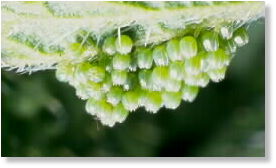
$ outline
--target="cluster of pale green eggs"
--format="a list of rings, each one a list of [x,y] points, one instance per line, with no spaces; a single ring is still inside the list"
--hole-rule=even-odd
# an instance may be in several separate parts
[[[222,27],[218,32],[211,29],[202,31],[197,37],[190,35],[186,35],[180,38],[175,38],[153,47],[134,47],[132,39],[126,35],[121,35],[117,37],[107,37],[104,41],[101,47],[101,53],[94,59],[88,60],[78,63],[62,63],[57,66],[56,76],[60,81],[67,82],[75,87],[77,95],[82,99],[87,100],[86,105],[86,111],[92,115],[96,116],[104,125],[113,126],[116,122],[120,123],[124,121],[129,113],[140,107],[144,107],[147,112],[155,113],[163,106],[170,109],[176,109],[180,104],[182,100],[191,102],[196,98],[200,87],[206,87],[210,80],[214,82],[218,82],[224,79],[227,68],[237,48],[242,46],[248,43],[248,36],[245,28],[239,28],[235,30],[231,27]]]

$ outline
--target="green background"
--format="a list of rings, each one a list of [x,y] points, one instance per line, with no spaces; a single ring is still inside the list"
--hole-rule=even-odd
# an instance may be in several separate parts
[[[1,138],[2,148],[2,156],[265,156],[265,33],[264,20],[253,23],[249,28],[250,40],[249,44],[240,49],[231,63],[225,80],[219,83],[211,83],[205,88],[201,90],[196,100],[192,103],[183,102],[176,110],[168,110],[163,108],[156,114],[150,114],[141,109],[130,114],[126,121],[111,128],[103,126],[84,110],[85,103],[76,97],[74,89],[67,84],[58,82],[55,78],[54,71],[51,70],[22,75],[2,70],[1,83],[2,107]]]

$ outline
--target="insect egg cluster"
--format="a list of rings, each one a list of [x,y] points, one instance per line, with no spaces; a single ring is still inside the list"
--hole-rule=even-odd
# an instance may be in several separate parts
[[[120,123],[124,121],[130,112],[134,112],[137,108],[142,107],[148,112],[155,113],[162,107],[173,109],[177,108],[183,100],[191,103],[196,97],[200,89],[208,85],[209,81],[218,82],[224,79],[227,68],[237,48],[242,46],[248,43],[248,36],[246,30],[242,27],[234,29],[231,27],[220,27],[219,31],[212,29],[202,30],[197,36],[194,30],[182,37],[178,37],[151,47],[147,47],[135,46],[133,39],[126,35],[114,36],[107,37],[100,46],[96,59],[86,59],[78,63],[70,61],[64,62],[57,65],[56,76],[60,81],[67,82],[76,89],[76,94],[82,99],[86,100],[86,111],[100,120],[102,124],[112,127],[116,122]]]

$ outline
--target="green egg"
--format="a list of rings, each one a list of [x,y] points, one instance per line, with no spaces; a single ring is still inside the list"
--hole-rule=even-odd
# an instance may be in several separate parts
[[[95,99],[100,99],[104,97],[104,93],[102,89],[102,85],[101,83],[97,83],[90,81],[88,81],[87,86],[87,92],[89,96],[89,97],[93,97]]]
[[[150,69],[152,66],[153,60],[152,51],[151,49],[141,48],[136,52],[136,56],[138,67],[141,69]]]
[[[206,73],[202,73],[195,75],[193,75],[185,73],[184,78],[185,83],[192,86],[196,86],[205,87],[207,86],[209,82],[209,78],[207,74]]]
[[[180,41],[180,51],[182,55],[185,59],[188,59],[193,57],[197,55],[198,47],[197,42],[195,38],[191,36],[187,36],[183,37]]]
[[[113,58],[113,68],[117,70],[124,70],[128,69],[130,65],[131,59],[130,55],[126,54],[128,55],[116,54]]]
[[[171,39],[173,40],[168,41],[166,45],[166,50],[171,61],[180,61],[184,59],[182,54],[180,54],[180,49],[179,40],[175,39]]]
[[[81,83],[82,84],[75,85],[76,93],[76,94],[80,99],[85,100],[89,98],[90,97],[87,91],[87,86],[86,85]]]
[[[208,59],[208,53],[204,52],[206,51],[203,51],[199,52],[197,56],[201,58],[201,72],[207,72],[209,67],[207,57]]]
[[[104,93],[105,91],[105,93],[109,91],[110,91],[110,90],[113,85],[112,81],[111,76],[110,74],[106,74],[105,77],[105,78],[102,83],[102,89]]]
[[[234,41],[238,47],[241,47],[249,42],[249,37],[247,32],[245,28],[242,27],[238,29],[234,32],[233,39]]]
[[[57,79],[62,82],[68,82],[73,80],[75,67],[73,64],[67,63],[62,63],[58,64],[56,68],[56,72],[55,74]]]
[[[140,83],[141,88],[149,90],[151,89],[151,71],[149,70],[140,70],[138,75],[139,81],[139,85]]]
[[[97,113],[97,101],[92,98],[90,98],[86,103],[85,108],[88,113],[92,115],[96,115]]]
[[[164,89],[169,92],[178,92],[180,90],[182,81],[173,79],[169,79],[168,81],[167,79],[166,85],[165,83]]]
[[[105,115],[109,115],[112,114],[113,109],[112,105],[106,102],[104,101],[106,100],[100,100],[98,106],[99,110],[98,108],[99,113],[103,113],[101,114],[97,115],[102,117],[103,118],[107,116]]]
[[[96,83],[91,81],[87,81],[87,83],[80,83],[80,84],[75,86],[76,88],[76,94],[82,99],[87,99],[91,97],[92,97],[97,100],[101,99],[104,95],[104,92],[102,90],[102,85],[100,83]]]
[[[203,33],[201,37],[201,41],[204,48],[207,52],[211,52],[216,51],[218,50],[219,46],[218,34],[215,32],[209,31],[207,31]]]
[[[185,63],[185,72],[193,75],[196,75],[202,72],[203,70],[203,58],[199,55],[196,56],[186,60]]]
[[[213,82],[219,82],[225,78],[225,74],[227,69],[227,67],[222,67],[224,68],[209,70],[207,73],[208,75]]]
[[[87,72],[88,78],[88,79],[94,82],[99,83],[97,82],[102,82],[104,80],[105,76],[105,69],[103,67],[97,66],[92,66],[89,70],[88,74]]]
[[[84,59],[86,59],[92,57],[98,53],[98,49],[93,45],[91,45],[87,46],[81,43],[72,43],[70,46],[70,50],[72,51],[73,55],[73,59],[79,58]]]
[[[107,102],[113,105],[117,105],[121,100],[121,99],[123,92],[122,88],[121,88],[117,86],[113,86],[110,90],[106,95]]]
[[[106,53],[110,55],[114,55],[116,52],[116,48],[115,44],[116,38],[114,37],[107,37],[104,42],[102,48],[102,50]]]
[[[143,104],[145,108],[148,112],[155,113],[162,107],[163,103],[162,96],[160,92],[147,92],[145,96],[144,104]]]
[[[121,35],[119,38],[118,36],[115,42],[115,44],[117,52],[119,52],[121,54],[126,54],[130,53],[133,45],[133,43],[130,37],[126,35]]]
[[[111,72],[111,76],[113,84],[114,85],[122,85],[126,83],[128,74],[127,71],[123,70],[114,70]]]
[[[159,91],[163,88],[166,87],[167,82],[169,82],[168,80],[170,79],[168,67],[158,67],[158,66],[154,68],[151,76],[151,79],[153,83],[153,87],[154,91]]]
[[[84,62],[82,63],[77,65],[76,69],[75,74],[76,79],[83,83],[84,83],[89,80],[93,81],[94,82],[100,82],[104,80],[105,76],[105,72],[104,68],[96,65],[93,65],[88,62]]]
[[[106,100],[100,100],[99,102],[98,100],[96,107],[97,113],[96,115],[100,120],[103,125],[106,125],[112,127],[116,122],[116,120],[114,120],[113,115],[113,106],[105,101]]]
[[[234,54],[237,50],[237,46],[235,42],[234,43],[233,39],[231,39],[229,40],[220,42],[223,44],[222,48],[224,49],[227,54]]]
[[[163,103],[165,107],[171,109],[175,109],[180,105],[182,98],[182,96],[181,92],[162,92],[162,97]]]
[[[183,85],[182,88],[181,92],[182,94],[182,99],[185,101],[191,102],[194,101],[194,100],[198,94],[199,90],[199,88],[195,86]]]
[[[233,36],[233,30],[234,32],[233,27],[234,26],[228,25],[224,26],[223,25],[220,29],[220,34],[222,38],[228,40]]]
[[[129,66],[129,70],[130,72],[134,72],[137,71],[137,58],[133,55],[129,56],[131,57],[130,65]]]
[[[146,90],[142,88],[139,90],[140,97],[139,98],[139,103],[140,107],[146,106],[145,105],[146,101],[147,103],[146,97],[147,99],[147,95],[149,91],[150,90]]]
[[[208,53],[207,60],[208,64],[208,68],[211,69],[218,69],[229,65],[231,57],[222,49],[218,49],[217,51]]]
[[[104,101],[105,100],[96,101],[92,99],[89,99],[86,104],[86,111],[90,114],[95,116],[100,120],[103,125],[106,125],[112,127],[117,121],[114,119],[113,114],[113,107],[109,104]]]
[[[133,89],[137,86],[139,85],[138,82],[137,76],[136,75],[138,74],[133,73],[129,73],[128,76],[126,83],[123,85],[123,89],[126,91],[132,90]]]
[[[122,98],[122,103],[125,109],[131,111],[135,111],[139,106],[139,101],[140,97],[138,96],[140,96],[138,92],[136,91],[128,91],[127,93],[126,91]]]
[[[102,53],[96,56],[98,57],[94,60],[91,61],[96,63],[91,63],[96,65],[103,68],[106,72],[110,73],[112,71],[113,67],[112,63],[113,57],[107,56],[109,55],[103,54]]]
[[[169,64],[169,60],[168,55],[166,49],[164,45],[162,45],[155,47],[153,50],[153,57],[154,61],[157,66],[165,66]]]
[[[185,72],[184,69],[184,62],[176,61],[175,62],[171,62],[169,66],[169,72],[170,78],[177,80],[182,80],[183,78],[183,73]]]
[[[121,123],[125,120],[129,113],[124,107],[121,103],[117,105],[113,108],[113,116],[114,120],[120,123]]]
[[[88,74],[90,69],[92,68],[92,65],[88,62],[82,62],[84,63],[77,64],[76,66],[75,75],[74,73],[76,80],[77,80],[81,83],[86,83],[89,78]]]

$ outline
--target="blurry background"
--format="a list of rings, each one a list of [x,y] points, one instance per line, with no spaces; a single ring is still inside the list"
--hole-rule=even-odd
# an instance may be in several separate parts
[[[251,25],[249,29],[250,37],[249,44],[239,50],[236,56],[231,63],[225,80],[219,83],[210,83],[206,88],[202,89],[193,103],[182,102],[181,106],[174,110],[161,109],[157,114],[150,114],[141,109],[130,114],[126,121],[122,124],[118,124],[111,128],[103,126],[84,110],[85,105],[83,101],[77,98],[72,87],[65,83],[58,82],[55,78],[54,71],[47,71],[21,75],[2,70],[1,83],[2,106],[1,107],[2,114],[1,130],[2,156],[133,156],[264,156],[265,152],[265,49],[264,19]]]

